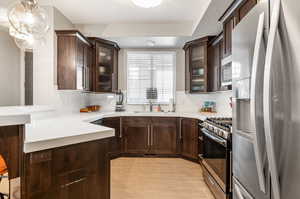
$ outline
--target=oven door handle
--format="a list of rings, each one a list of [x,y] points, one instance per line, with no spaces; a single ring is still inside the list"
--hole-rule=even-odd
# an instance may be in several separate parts
[[[209,133],[206,129],[202,129],[203,134],[204,134],[211,139],[220,144],[224,146],[228,145],[227,144],[227,141],[222,139],[223,138],[214,137],[216,136],[211,135],[211,133]]]

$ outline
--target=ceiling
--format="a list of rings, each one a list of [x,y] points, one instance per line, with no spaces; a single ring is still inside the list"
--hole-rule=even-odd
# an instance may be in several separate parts
[[[209,0],[163,0],[160,6],[153,8],[142,8],[137,6],[130,0],[60,0],[40,0],[40,3],[46,4],[49,3],[53,5],[75,24],[100,24],[123,23],[165,23],[190,22],[197,23],[201,16],[201,12]]]
[[[187,40],[191,38],[189,37],[113,37],[109,37],[106,39],[112,40],[118,43],[119,46],[123,48],[178,48],[182,47]],[[149,45],[152,41],[154,45],[154,46]]]
[[[222,31],[222,24],[218,22],[218,19],[230,4],[234,0],[164,0],[160,6],[148,9],[135,6],[131,0],[41,0],[37,1],[42,5],[49,5],[55,7],[64,15],[84,34],[88,36],[94,36],[106,38],[118,42],[121,48],[152,48],[146,44],[149,40],[155,42],[155,48],[175,48],[182,47],[186,41],[209,35],[216,35]],[[0,25],[7,23],[5,14],[7,7],[18,0],[0,0]]]

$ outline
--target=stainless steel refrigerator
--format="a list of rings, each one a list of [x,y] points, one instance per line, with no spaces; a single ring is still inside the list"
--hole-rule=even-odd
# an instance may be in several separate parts
[[[237,25],[233,32],[233,53],[232,57],[233,91],[233,199],[246,199],[250,198],[261,199],[291,199],[300,198],[300,71],[300,0],[271,0],[271,4],[267,1],[259,1],[258,5]]]

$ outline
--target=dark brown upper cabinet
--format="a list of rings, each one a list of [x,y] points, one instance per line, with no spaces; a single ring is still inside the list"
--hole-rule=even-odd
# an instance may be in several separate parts
[[[217,36],[209,43],[208,48],[208,91],[211,92],[222,91],[231,90],[231,86],[229,85],[225,85],[227,86],[222,85],[222,67],[221,62],[223,58],[224,44],[223,32]]]
[[[92,73],[91,69],[92,65],[92,45],[79,31],[73,30],[56,30],[57,38],[57,77],[58,89],[63,90],[81,90],[90,91],[92,86],[91,77]]]
[[[232,34],[233,30],[235,27],[247,14],[257,3],[258,0],[235,0],[229,7],[221,17],[219,20],[223,23],[224,40],[223,57],[231,56],[232,52]]]
[[[106,93],[115,92],[118,90],[118,53],[120,49],[116,43],[106,40],[93,37],[88,38],[93,45],[93,92],[102,92]]]
[[[220,35],[209,44],[208,49],[208,90],[211,92],[219,91],[221,86],[220,72],[221,70],[221,57],[222,51],[221,47],[223,40],[223,35]]]
[[[214,37],[205,37],[195,40],[186,43],[183,48],[185,51],[185,71],[186,75],[185,80],[185,88],[186,92],[191,93],[199,93],[208,92],[208,64],[207,55],[208,45],[209,41]]]

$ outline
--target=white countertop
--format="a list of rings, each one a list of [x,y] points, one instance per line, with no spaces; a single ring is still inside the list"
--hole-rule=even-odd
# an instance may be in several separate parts
[[[97,112],[93,113],[81,113],[76,117],[80,117],[83,121],[90,122],[100,119],[110,117],[121,117],[119,116],[127,117],[125,116],[132,117],[178,117],[191,118],[195,119],[204,120],[208,117],[223,117],[222,115],[215,113],[195,113],[177,112]]]
[[[32,114],[37,114],[37,113],[54,111],[55,110],[51,107],[47,106],[9,106],[5,107],[0,107],[0,126],[20,125],[30,123]]]
[[[26,124],[25,133],[24,152],[27,153],[49,149],[68,145],[80,143],[107,138],[115,135],[114,129],[109,128],[102,126],[91,124],[88,122],[82,121],[79,116],[78,118],[75,114],[74,117],[70,116],[39,120],[35,120],[30,123],[32,124]]]
[[[142,117],[179,117],[192,118],[197,119],[204,120],[208,117],[215,117],[221,115],[213,114],[187,113],[170,112],[170,113],[142,112],[98,112],[94,113],[82,113],[66,115],[54,118],[35,120],[32,121],[31,124],[27,124],[25,129],[26,129],[24,148],[24,152],[27,153],[53,148],[59,147],[72,144],[87,142],[89,141],[111,137],[115,135],[114,129],[92,124],[90,122],[109,117],[131,116]]]
[[[50,108],[41,106],[30,106],[20,107],[0,107],[0,126],[17,125],[25,124],[25,133],[24,152],[27,153],[49,149],[68,145],[86,142],[94,140],[107,138],[115,135],[114,129],[108,128],[103,126],[92,124],[89,122],[109,117],[131,116],[142,117],[179,117],[192,118],[202,120],[204,120],[208,117],[222,117],[222,115],[218,114],[185,113],[179,112],[162,113],[152,112],[106,112],[82,113],[72,114],[54,117],[54,116],[37,119],[31,116],[36,113],[41,113],[54,110]]]

